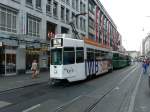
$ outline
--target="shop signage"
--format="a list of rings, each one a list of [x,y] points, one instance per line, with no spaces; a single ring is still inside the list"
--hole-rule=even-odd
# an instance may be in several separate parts
[[[48,47],[44,44],[42,45],[40,50],[43,51],[48,51]]]

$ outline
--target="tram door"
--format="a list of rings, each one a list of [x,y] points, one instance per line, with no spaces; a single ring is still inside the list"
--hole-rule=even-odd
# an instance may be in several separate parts
[[[2,47],[0,47],[0,76],[4,75],[5,73],[5,59],[4,48]]]

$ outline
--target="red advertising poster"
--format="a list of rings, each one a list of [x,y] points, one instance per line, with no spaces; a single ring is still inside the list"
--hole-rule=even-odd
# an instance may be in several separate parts
[[[110,47],[110,22],[108,20],[108,40],[107,38],[108,47]]]
[[[101,20],[101,33],[102,43],[101,41],[103,47],[103,43],[104,39],[103,40],[104,36],[103,38],[104,29],[103,31],[104,18],[104,15],[102,13]]]
[[[109,34],[109,21],[107,21],[107,40],[106,38],[107,42],[106,40],[107,44],[107,48],[108,46]]]
[[[96,10],[96,42],[98,42],[98,21],[99,13],[99,9],[97,5]]]

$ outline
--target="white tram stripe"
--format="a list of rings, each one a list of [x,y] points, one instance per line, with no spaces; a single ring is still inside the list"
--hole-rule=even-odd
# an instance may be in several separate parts
[[[28,112],[35,109],[36,108],[40,107],[41,105],[42,104],[38,104],[36,105],[35,105],[27,109],[22,111],[23,112]]]

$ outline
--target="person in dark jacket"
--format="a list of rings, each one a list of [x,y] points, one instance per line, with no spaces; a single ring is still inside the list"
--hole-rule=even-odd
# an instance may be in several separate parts
[[[149,66],[146,60],[144,60],[142,65],[143,67],[143,74],[146,74],[147,72],[148,66]]]

